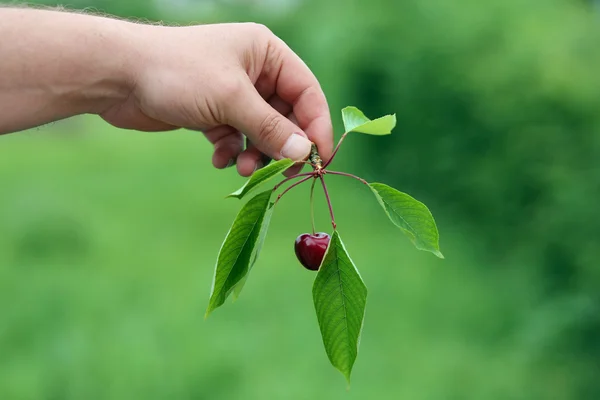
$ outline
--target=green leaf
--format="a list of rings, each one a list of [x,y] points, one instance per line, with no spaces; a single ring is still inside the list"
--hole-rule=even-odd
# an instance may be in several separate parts
[[[249,273],[257,259],[260,252],[265,239],[273,212],[274,203],[270,203],[268,207],[262,222],[262,227],[260,231],[260,235],[257,241],[256,247],[253,258],[249,266],[248,272],[235,286],[233,292],[233,296],[235,301],[239,297],[249,275]]]
[[[236,301],[239,297],[243,288],[245,285],[249,274],[246,274],[235,286],[233,292],[233,301]]]
[[[266,182],[287,169],[294,164],[293,160],[287,158],[272,163],[267,166],[256,171],[245,184],[241,188],[225,197],[234,197],[241,199],[249,192],[256,187]]]
[[[395,114],[383,116],[374,120],[371,120],[364,115],[358,108],[350,106],[342,109],[342,116],[345,129],[345,132],[356,132],[374,135],[382,135],[391,134],[392,129],[396,126],[396,118]]]
[[[224,303],[226,299],[234,288],[247,274],[258,256],[268,225],[273,208],[270,204],[272,190],[267,190],[255,196],[244,205],[238,214],[223,243],[218,256],[209,303],[206,313],[206,318],[213,311]]]
[[[358,349],[365,311],[367,293],[367,289],[359,273],[348,254],[337,231],[334,231],[328,248],[313,285],[313,299],[326,352],[332,365],[342,372],[349,383],[352,369],[358,353]]]
[[[434,219],[428,208],[422,203],[410,196],[384,184],[378,183],[370,183],[369,185],[390,219],[398,227],[407,235],[418,249],[431,252],[440,258],[444,258],[439,248],[439,233]]]

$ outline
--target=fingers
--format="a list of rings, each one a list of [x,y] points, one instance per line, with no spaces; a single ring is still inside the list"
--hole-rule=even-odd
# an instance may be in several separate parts
[[[243,176],[249,176],[256,170],[264,166],[268,165],[271,160],[271,158],[265,155],[246,137],[246,149],[240,156],[241,162],[238,162],[238,172]],[[282,115],[287,115],[291,111],[291,106],[283,101],[277,95],[273,95],[267,102],[278,112]],[[288,115],[288,117],[294,124],[294,120]],[[263,95],[261,92],[261,98]]]
[[[243,141],[243,135],[234,128],[226,125],[223,125],[204,132],[206,137],[216,147],[213,156],[213,165],[220,169],[229,167],[236,164],[238,172],[241,176],[249,176],[258,169],[269,164],[272,159],[263,153],[246,137],[246,150],[244,150]],[[292,107],[276,95],[273,95],[268,102],[276,111],[283,115],[287,115],[287,118],[293,123],[297,122],[292,112],[290,112]],[[302,168],[302,164],[289,169],[285,174],[296,173]]]
[[[272,55],[267,56],[267,62],[280,63],[279,68],[270,66],[266,69],[278,75],[269,78],[276,82],[276,93],[284,101],[292,105],[294,114],[298,121],[298,125],[316,145],[322,158],[328,160],[333,150],[333,129],[329,107],[325,96],[318,81],[305,63],[279,38],[275,38],[278,43]]]
[[[214,144],[214,152],[212,160],[213,164],[216,168],[223,169],[234,165],[238,156],[242,150],[241,141],[242,143],[242,134],[237,131],[225,136]]]
[[[264,166],[268,165],[272,160],[270,157],[264,154],[258,150],[250,140],[247,137],[245,138],[246,142],[246,148],[249,149],[256,151],[259,155],[259,157],[256,170],[257,169],[261,168]]]
[[[249,141],[247,141],[247,148],[239,155],[237,165],[237,169],[239,174],[246,177],[252,175],[257,169],[261,168],[265,165],[262,160],[265,156]]]
[[[227,108],[225,112],[226,123],[245,133],[255,146],[265,154],[274,159],[289,158],[296,161],[305,160],[309,154],[311,145],[306,136],[299,127],[284,116],[262,98],[249,80],[243,80],[236,94],[227,99]]]
[[[250,176],[255,171],[267,165],[271,160],[268,156],[264,155],[251,141],[246,138],[246,150],[243,151],[238,158],[237,169],[239,174],[243,176]]]
[[[292,111],[292,106],[275,94],[270,98],[269,102],[273,107],[275,109],[283,115],[284,115],[294,124],[298,125],[297,119]],[[304,166],[302,163],[294,165],[284,172],[284,175],[289,177],[300,172]]]
[[[214,151],[212,161],[215,168],[221,169],[229,167],[235,164],[238,156],[243,151],[243,135],[233,128],[229,126],[220,126],[205,132],[205,135],[210,142],[214,144]]]

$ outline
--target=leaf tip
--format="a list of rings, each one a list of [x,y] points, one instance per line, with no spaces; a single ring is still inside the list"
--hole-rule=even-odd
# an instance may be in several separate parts
[[[444,255],[440,252],[442,251],[437,250],[433,252],[437,257],[441,259],[445,259]]]
[[[207,320],[210,315],[212,314],[215,309],[219,307],[219,305],[215,305],[213,301],[213,300],[212,296],[211,299],[210,298],[209,303],[205,312],[204,319],[205,320]]]
[[[347,391],[351,390],[350,389],[351,383],[351,373],[349,372],[346,374],[344,374],[346,379],[347,385]]]

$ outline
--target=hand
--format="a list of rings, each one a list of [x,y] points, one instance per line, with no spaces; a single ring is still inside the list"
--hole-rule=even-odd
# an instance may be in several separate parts
[[[329,110],[325,96],[316,78],[302,61],[287,45],[264,26],[250,23],[180,27],[132,25],[132,38],[138,39],[132,77],[133,87],[127,100],[112,106],[100,115],[116,127],[148,131],[160,131],[181,128],[201,130],[214,146],[213,165],[217,168],[224,168],[236,163],[238,172],[243,176],[248,176],[264,165],[264,155],[273,159],[290,158],[297,161],[305,160],[310,150],[310,140],[316,144],[322,157],[326,160],[330,157],[333,147],[333,135]],[[244,134],[251,142],[244,150]],[[302,167],[298,165],[287,172],[295,173]]]

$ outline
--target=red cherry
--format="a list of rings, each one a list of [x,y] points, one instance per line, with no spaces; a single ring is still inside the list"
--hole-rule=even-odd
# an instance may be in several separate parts
[[[320,232],[315,234],[311,234],[305,233],[298,236],[295,242],[295,252],[300,263],[306,268],[313,271],[318,270],[321,264],[330,241],[330,234]]]

